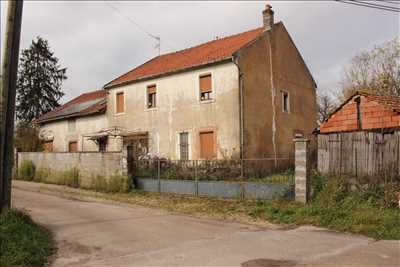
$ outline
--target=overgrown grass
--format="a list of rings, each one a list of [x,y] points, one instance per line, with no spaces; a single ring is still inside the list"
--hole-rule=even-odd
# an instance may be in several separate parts
[[[34,179],[35,173],[35,166],[32,161],[23,161],[20,166],[18,170],[17,177],[18,180],[22,180],[31,181]]]
[[[387,203],[384,194],[392,194],[394,190],[383,190],[380,192],[364,191],[366,192],[348,190],[347,186],[341,180],[336,177],[326,177],[321,184],[316,187],[316,191],[314,197],[309,204],[305,205],[297,203],[282,200],[270,201],[258,201],[255,206],[251,209],[249,214],[254,217],[264,219],[272,222],[298,225],[305,224],[310,224],[325,227],[336,230],[363,234],[376,239],[400,239],[400,210],[394,206],[395,202]],[[315,175],[316,180],[321,178]],[[394,201],[394,197],[390,201]]]
[[[0,266],[5,267],[39,267],[44,265],[47,261],[48,257],[54,253],[55,247],[52,237],[49,231],[33,222],[29,216],[23,212],[16,210],[6,210],[0,214]]]
[[[130,191],[131,189],[131,182],[128,176],[120,175],[113,175],[107,178],[99,175],[92,178],[92,187],[95,191],[99,192],[114,193],[126,193]]]

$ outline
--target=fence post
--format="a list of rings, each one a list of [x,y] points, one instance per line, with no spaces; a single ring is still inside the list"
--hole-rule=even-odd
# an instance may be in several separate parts
[[[309,139],[297,138],[293,140],[295,144],[295,200],[299,202],[306,203],[308,199],[309,195],[309,184],[310,180],[309,173],[308,150]]]
[[[243,165],[244,161],[242,157],[240,160],[240,165],[241,171],[240,178],[243,179],[244,175],[244,171],[243,167],[244,169]]]
[[[197,160],[195,160],[194,177],[195,175],[195,196],[198,196],[198,182],[197,167]]]
[[[160,172],[160,159],[157,159],[157,171],[158,187],[158,192],[161,193],[161,187]]]

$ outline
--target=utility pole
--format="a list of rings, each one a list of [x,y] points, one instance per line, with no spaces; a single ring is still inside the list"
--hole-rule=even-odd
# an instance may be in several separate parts
[[[11,207],[11,183],[12,169],[14,158],[13,143],[14,123],[16,88],[20,38],[22,17],[23,1],[19,0],[17,1],[7,1],[7,7],[5,36],[1,36],[3,40],[3,61],[1,73],[0,90],[0,212],[4,209]]]

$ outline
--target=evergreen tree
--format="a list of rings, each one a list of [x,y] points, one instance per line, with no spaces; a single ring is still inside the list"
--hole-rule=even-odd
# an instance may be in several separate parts
[[[38,36],[36,40],[33,40],[29,48],[22,51],[20,61],[18,73],[16,113],[18,121],[26,123],[30,123],[34,119],[51,110],[59,106],[59,101],[64,94],[61,89],[62,82],[66,79],[66,68],[61,68],[58,62],[58,58],[55,57],[51,51],[47,41]]]

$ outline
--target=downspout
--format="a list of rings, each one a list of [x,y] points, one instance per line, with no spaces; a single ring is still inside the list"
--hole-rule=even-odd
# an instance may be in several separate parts
[[[238,56],[234,55],[233,59],[233,63],[237,66],[239,74],[238,80],[239,92],[239,129],[240,149],[240,160],[244,159],[244,125],[243,106],[243,74],[239,65],[238,61]]]
[[[276,116],[275,97],[276,97],[275,93],[274,80],[273,73],[272,44],[272,34],[270,34],[270,36],[268,44],[269,53],[270,73],[270,78],[271,94],[272,114],[272,141],[273,145],[274,159],[275,167],[277,166],[277,162],[276,143]]]

